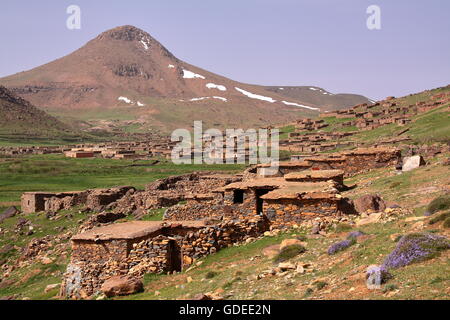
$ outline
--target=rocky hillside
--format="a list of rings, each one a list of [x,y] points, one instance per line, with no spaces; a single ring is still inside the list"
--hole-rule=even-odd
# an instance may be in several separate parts
[[[34,106],[29,102],[21,98],[9,90],[2,86],[0,86],[0,134],[3,136],[18,136],[41,137],[61,137],[74,135],[74,133],[69,127],[50,115]]]
[[[120,110],[120,114],[127,113],[130,120],[139,119],[153,126],[172,129],[181,126],[190,126],[194,120],[202,119],[206,124],[218,126],[248,127],[261,126],[284,122],[292,117],[311,116],[316,115],[320,111],[346,107],[359,103],[370,102],[365,97],[353,95],[333,95],[321,89],[307,90],[300,88],[290,88],[286,91],[240,83],[191,65],[177,58],[149,34],[132,26],[122,26],[103,33],[78,50],[67,56],[31,70],[0,79],[0,83],[10,88],[15,92],[38,106],[60,115],[86,118],[89,111],[97,110],[97,116],[103,120],[118,119],[117,115],[111,116],[111,110]]]

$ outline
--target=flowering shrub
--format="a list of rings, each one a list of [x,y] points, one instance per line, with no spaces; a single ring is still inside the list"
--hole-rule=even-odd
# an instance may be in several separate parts
[[[448,249],[450,249],[450,241],[445,237],[428,233],[413,233],[402,237],[398,243],[397,246],[389,255],[385,260],[382,266],[387,269],[403,267],[412,263],[423,261],[434,257],[441,251]]]
[[[350,232],[347,236],[347,239],[356,238],[360,237],[361,236],[365,235],[365,233],[361,231],[352,231],[354,232]]]
[[[333,255],[340,251],[344,250],[353,245],[356,243],[356,238],[352,237],[351,238],[335,243],[328,248],[328,255]]]

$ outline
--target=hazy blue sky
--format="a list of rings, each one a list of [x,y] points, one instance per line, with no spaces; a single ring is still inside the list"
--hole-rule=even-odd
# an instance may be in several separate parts
[[[14,0],[1,0],[0,9],[1,46],[0,51],[0,77],[35,67],[70,53],[103,31],[121,25],[130,24],[142,28],[158,40],[180,59],[208,70],[242,82],[267,85],[313,85],[322,87],[334,93],[358,93],[377,99],[392,95],[398,96],[450,84],[450,0],[413,1],[409,0],[185,0],[130,0],[126,1],[110,0],[44,0],[36,1]],[[66,8],[72,4],[80,5],[82,12],[82,30],[68,30],[66,26]],[[382,12],[382,30],[371,31],[366,28],[367,7],[373,4],[380,5]]]

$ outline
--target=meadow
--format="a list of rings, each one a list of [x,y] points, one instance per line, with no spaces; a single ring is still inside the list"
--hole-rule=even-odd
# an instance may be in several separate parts
[[[18,205],[22,192],[43,191],[55,192],[74,191],[96,188],[105,188],[122,185],[129,185],[142,190],[147,184],[158,179],[174,175],[179,175],[199,171],[239,172],[243,170],[244,166],[240,165],[176,165],[169,161],[163,160],[156,164],[154,160],[118,160],[97,158],[87,159],[78,159],[66,158],[62,155],[36,155],[12,158],[0,158],[0,207],[5,207],[9,205]]]

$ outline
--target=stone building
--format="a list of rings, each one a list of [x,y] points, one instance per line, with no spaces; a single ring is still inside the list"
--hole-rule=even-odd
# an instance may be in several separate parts
[[[108,205],[120,199],[128,192],[135,189],[133,187],[125,186],[124,187],[120,187],[105,189],[95,189],[83,191],[65,192],[60,193],[38,192],[27,192],[22,194],[21,199],[21,207],[23,212],[27,214],[38,212],[56,212],[62,210],[66,210],[76,206],[84,206],[90,209],[94,209]]]
[[[150,222],[136,221],[111,225],[93,229],[77,235],[72,238],[72,256],[63,279],[61,290],[61,295],[70,298],[86,298],[97,293],[104,282],[111,277],[119,275],[125,275],[140,277],[147,273],[155,273],[178,272],[188,267],[199,258],[252,237],[258,236],[267,230],[268,226],[262,217],[257,217],[235,220],[227,220],[214,224],[203,221],[164,222],[160,221]]]

